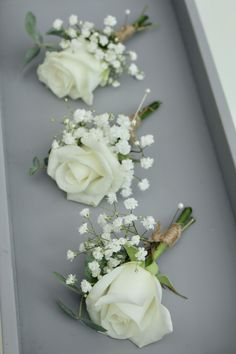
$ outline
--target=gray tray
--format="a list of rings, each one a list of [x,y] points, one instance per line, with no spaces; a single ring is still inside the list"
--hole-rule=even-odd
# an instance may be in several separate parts
[[[186,302],[165,290],[163,300],[172,314],[174,332],[159,342],[142,349],[142,353],[179,354],[232,354],[236,352],[235,332],[236,251],[235,223],[226,188],[235,211],[235,173],[233,133],[223,95],[219,98],[219,88],[215,71],[204,40],[197,15],[192,1],[174,1],[174,6],[169,0],[86,0],[50,1],[43,0],[1,1],[0,5],[1,121],[2,144],[0,150],[0,226],[0,287],[3,342],[4,354],[86,354],[135,353],[139,350],[129,341],[116,341],[92,331],[68,318],[57,309],[54,299],[60,297],[73,306],[76,302],[76,297],[61,286],[51,275],[54,270],[66,273],[80,269],[80,264],[68,264],[65,258],[66,250],[78,246],[81,238],[77,233],[80,205],[66,201],[64,195],[46,175],[42,174],[33,178],[26,175],[32,158],[36,154],[44,156],[54,134],[60,129],[59,125],[50,123],[50,116],[61,117],[66,110],[65,104],[52,95],[36,80],[35,65],[23,75],[21,69],[21,61],[24,53],[31,43],[24,32],[23,23],[25,14],[29,9],[37,15],[42,32],[48,28],[55,17],[65,18],[73,12],[100,24],[107,13],[115,14],[122,21],[125,8],[130,8],[134,17],[147,2],[153,22],[160,21],[160,29],[141,34],[130,41],[129,47],[139,52],[139,63],[146,71],[146,81],[136,82],[129,78],[124,78],[120,89],[101,89],[96,92],[94,108],[99,112],[108,111],[129,113],[135,110],[146,86],[152,89],[151,99],[161,99],[163,104],[160,110],[142,126],[142,133],[154,132],[157,142],[152,149],[156,162],[150,176],[152,189],[145,193],[137,192],[136,196],[141,202],[138,211],[153,214],[166,224],[179,201],[193,206],[197,221],[175,248],[161,259],[161,270],[169,275],[180,291],[189,297]],[[72,107],[84,106],[79,102],[71,102]],[[198,79],[196,85],[194,74]]]

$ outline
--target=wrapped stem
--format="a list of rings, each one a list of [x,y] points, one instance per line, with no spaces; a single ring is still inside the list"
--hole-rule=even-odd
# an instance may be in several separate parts
[[[160,235],[155,235],[159,237],[160,242],[156,249],[153,253],[153,260],[157,260],[168,248],[175,244],[180,237],[181,237],[182,233],[196,221],[192,216],[192,208],[190,207],[186,207],[182,212],[175,222],[169,227],[165,233],[161,234],[160,231],[160,227],[158,227],[157,231]]]

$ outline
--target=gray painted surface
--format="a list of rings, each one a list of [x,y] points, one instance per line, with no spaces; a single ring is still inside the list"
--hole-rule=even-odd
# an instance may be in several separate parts
[[[160,342],[142,349],[142,353],[179,354],[230,354],[236,352],[235,295],[236,291],[235,224],[220,170],[204,117],[199,98],[178,25],[171,3],[166,0],[129,0],[77,1],[73,0],[52,2],[24,0],[20,3],[13,0],[1,2],[0,29],[0,41],[3,49],[0,54],[2,83],[2,116],[5,127],[4,139],[6,146],[7,174],[11,223],[11,242],[14,246],[19,308],[19,328],[23,354],[90,354],[94,352],[104,354],[136,353],[138,349],[127,341],[116,341],[91,331],[60,313],[53,300],[59,296],[72,305],[76,303],[76,297],[61,286],[51,275],[54,270],[66,273],[81,269],[82,263],[69,264],[65,258],[66,250],[77,246],[83,238],[76,232],[80,221],[79,214],[82,206],[65,200],[65,196],[45,174],[29,178],[26,174],[33,155],[45,156],[53,135],[60,129],[60,125],[50,123],[50,116],[61,117],[66,110],[65,104],[55,97],[36,80],[35,65],[22,76],[21,70],[21,59],[25,50],[31,43],[23,31],[23,21],[26,11],[31,10],[36,13],[42,30],[46,30],[56,16],[64,18],[75,11],[84,18],[93,20],[100,24],[106,13],[116,14],[122,22],[124,9],[130,8],[135,14],[148,2],[152,20],[161,22],[161,29],[140,35],[129,42],[129,48],[139,52],[139,63],[146,71],[146,81],[136,82],[129,78],[124,78],[120,89],[99,89],[96,93],[94,107],[98,112],[109,111],[129,113],[134,111],[146,86],[152,89],[151,99],[161,99],[164,105],[141,129],[142,133],[155,133],[157,143],[149,151],[156,157],[155,168],[150,172],[151,188],[147,193],[136,192],[136,198],[140,200],[139,213],[153,214],[166,224],[178,201],[189,203],[193,206],[198,221],[175,248],[161,259],[160,266],[162,271],[168,274],[180,291],[186,294],[190,300],[185,301],[165,291],[162,302],[170,309],[175,331]],[[71,102],[72,107],[82,107],[81,102]],[[5,354],[16,354],[5,347]]]

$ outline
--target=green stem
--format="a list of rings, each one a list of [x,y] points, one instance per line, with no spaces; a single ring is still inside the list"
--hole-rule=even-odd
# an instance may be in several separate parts
[[[185,207],[180,215],[177,219],[175,223],[181,225],[182,229],[182,233],[193,224],[196,220],[196,219],[191,216],[192,212],[192,208],[190,207]],[[165,242],[161,242],[157,247],[153,254],[153,260],[157,261],[158,259],[169,247]]]

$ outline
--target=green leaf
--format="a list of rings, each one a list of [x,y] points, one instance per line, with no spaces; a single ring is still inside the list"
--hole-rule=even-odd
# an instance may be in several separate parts
[[[137,260],[136,256],[135,256],[138,251],[138,249],[134,246],[126,244],[125,243],[124,247],[127,253],[130,260],[131,261],[135,261]]]
[[[161,105],[162,103],[159,101],[155,101],[153,102],[147,106],[142,109],[138,114],[140,119],[142,120],[146,119],[149,115],[156,111]]]
[[[64,285],[71,290],[80,295],[82,294],[81,290],[77,287],[78,286],[66,284],[66,278],[59,273],[57,272],[53,272],[54,276]]]
[[[167,288],[174,293],[179,296],[185,299],[187,299],[187,297],[179,293],[175,288],[166,275],[160,273],[159,272],[156,276],[159,281],[160,281],[161,285],[165,288]]]
[[[28,49],[25,54],[24,59],[24,63],[25,65],[29,63],[31,61],[38,55],[40,51],[40,47],[36,46],[33,47]]]
[[[145,267],[145,269],[151,273],[151,274],[156,275],[157,275],[159,268],[156,262],[154,260],[152,263]]]
[[[67,34],[63,29],[57,30],[53,28],[52,28],[45,34],[49,35],[53,35],[64,39],[70,39],[70,38]]]
[[[30,167],[29,171],[29,175],[31,176],[35,174],[37,172],[38,172],[41,167],[40,160],[39,161],[38,157],[34,157],[32,163],[32,167]]]
[[[57,304],[61,310],[69,316],[76,320],[79,320],[79,317],[68,307],[59,299],[55,302],[57,302]]]
[[[81,322],[83,323],[90,328],[96,331],[101,332],[106,332],[107,330],[103,328],[103,327],[96,324],[90,320],[85,318],[80,318]]]
[[[43,42],[43,38],[41,34],[37,31],[36,24],[36,18],[32,12],[28,12],[26,15],[25,20],[25,27],[28,34],[33,40],[34,42],[38,43],[38,44]]]

